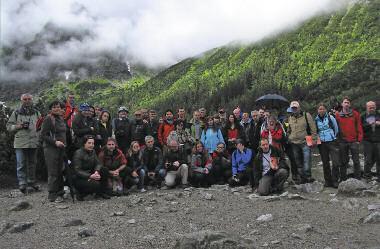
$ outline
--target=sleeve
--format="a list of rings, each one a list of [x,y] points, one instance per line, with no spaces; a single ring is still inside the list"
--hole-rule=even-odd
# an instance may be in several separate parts
[[[206,133],[205,135],[206,131],[207,130],[203,130],[201,136],[201,141],[204,146],[206,146]]]
[[[242,158],[243,163],[247,165],[248,164],[251,162],[253,154],[251,149],[246,149],[246,153]]]
[[[260,162],[258,158],[258,155],[256,155],[255,159],[254,157],[253,166],[253,170],[252,170],[254,181],[253,183],[254,187],[258,187],[260,178],[261,178],[260,173],[261,175],[261,171],[259,169],[260,165],[259,164]]]
[[[55,147],[55,144],[56,140],[52,135],[54,132],[51,118],[49,118],[49,115],[47,115],[44,120],[42,124],[41,133],[42,140],[48,144],[54,147]]]
[[[15,110],[11,115],[6,125],[8,131],[10,132],[18,130],[16,128],[17,121],[16,123],[16,117]]]
[[[81,121],[79,116],[76,116],[73,121],[72,126],[72,127],[74,134],[81,137],[85,135],[92,134],[92,129],[91,131],[90,127],[81,127],[80,122]]]
[[[236,175],[237,174],[237,170],[238,166],[236,160],[235,161],[236,157],[236,151],[234,151],[232,155],[232,175]]]
[[[163,140],[163,133],[162,135],[163,128],[163,124],[160,124],[159,128],[158,129],[158,140],[161,145],[164,145]]]
[[[81,152],[79,148],[75,153],[73,157],[73,161],[74,167],[78,177],[82,178],[87,179],[90,177],[90,173],[86,172],[87,171],[82,170],[82,163]]]
[[[194,154],[193,154],[191,158],[191,170],[194,172],[202,173],[204,172],[204,168],[199,166],[198,164],[199,164],[200,159],[200,155]]]
[[[337,122],[337,121],[331,114],[330,116],[330,120],[331,118],[334,127],[332,128],[334,128],[334,132],[335,136],[337,136],[339,132],[339,128]]]
[[[313,118],[312,117],[310,113],[307,113],[306,115],[307,117],[310,128],[311,134],[314,141],[318,140],[317,139],[317,130],[316,125]],[[309,121],[310,119],[311,121],[310,123]]]
[[[361,142],[363,139],[363,128],[360,116],[358,112],[357,113],[356,117],[357,123],[356,121],[357,128],[358,138],[358,142]]]
[[[163,156],[161,151],[158,147],[157,149],[158,157],[158,163],[155,169],[156,173],[157,172],[161,169],[163,168]]]
[[[221,142],[225,144],[225,141],[224,141],[222,133],[220,129],[218,129],[218,133],[219,141],[217,142]]]

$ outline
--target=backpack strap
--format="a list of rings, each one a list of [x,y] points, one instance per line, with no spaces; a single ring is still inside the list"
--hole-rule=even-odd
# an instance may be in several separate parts
[[[304,112],[304,116],[306,121],[307,128],[306,126],[306,131],[308,135],[311,135],[311,130],[308,120],[307,116],[307,112]]]

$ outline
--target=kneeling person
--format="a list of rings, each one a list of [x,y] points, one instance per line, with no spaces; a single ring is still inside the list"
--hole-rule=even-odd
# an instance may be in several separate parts
[[[247,185],[248,181],[252,182],[252,169],[251,164],[253,156],[253,153],[251,149],[247,148],[245,148],[243,140],[239,139],[237,139],[235,143],[236,143],[236,147],[237,149],[233,152],[232,157],[232,177],[229,182],[229,183],[231,187]]]
[[[207,187],[212,184],[211,175],[212,162],[209,154],[201,142],[197,142],[195,145],[193,154],[192,155],[191,163],[192,179],[192,183],[197,187]]]
[[[186,160],[184,153],[182,153],[179,149],[179,145],[177,141],[176,140],[172,140],[169,144],[169,148],[167,152],[165,153],[164,158],[165,165],[164,165],[167,172],[165,178],[165,185],[168,187],[173,187],[176,185],[176,181],[179,177],[181,180],[182,186],[185,187],[188,185],[188,165],[185,164]]]
[[[271,146],[267,138],[262,138],[260,142],[260,148],[258,153],[253,162],[254,187],[258,187],[257,191],[261,195],[268,195],[274,192],[282,192],[284,184],[289,175],[289,169],[285,161],[285,158],[282,152],[276,148]]]

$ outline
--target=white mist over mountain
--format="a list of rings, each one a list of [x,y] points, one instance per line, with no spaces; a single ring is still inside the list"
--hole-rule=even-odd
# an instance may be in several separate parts
[[[55,0],[0,0],[1,27],[0,35],[1,47],[19,48],[34,41],[34,47],[39,49],[38,55],[25,56],[25,51],[21,50],[0,62],[0,77],[6,80],[31,79],[44,74],[50,64],[96,63],[99,54],[106,53],[124,61],[139,62],[149,67],[166,66],[216,47],[235,41],[254,42],[285,30],[293,28],[307,19],[319,14],[334,11],[347,5],[348,0],[193,0]],[[55,40],[59,35],[59,43]]]

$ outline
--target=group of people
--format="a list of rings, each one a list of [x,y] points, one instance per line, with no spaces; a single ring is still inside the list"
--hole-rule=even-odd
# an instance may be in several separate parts
[[[64,167],[73,168],[73,183],[78,201],[93,193],[102,198],[110,198],[110,196],[127,194],[134,188],[145,193],[147,186],[159,188],[171,188],[178,186],[185,188],[190,185],[197,187],[207,187],[213,184],[228,184],[233,187],[248,184],[261,195],[281,192],[290,172],[295,185],[314,181],[311,174],[311,151],[314,146],[318,146],[323,164],[325,186],[336,188],[340,182],[346,180],[350,153],[354,164],[354,177],[360,179],[362,175],[359,159],[359,143],[363,144],[365,160],[364,177],[370,178],[372,168],[376,162],[377,177],[380,181],[380,116],[373,101],[367,102],[365,112],[361,115],[351,107],[351,100],[345,96],[339,110],[330,111],[324,104],[318,105],[316,117],[302,110],[298,101],[291,101],[286,117],[279,118],[278,112],[260,109],[244,113],[238,106],[229,114],[221,107],[216,114],[208,116],[205,107],[194,111],[191,120],[187,117],[185,108],[180,108],[175,112],[167,109],[160,118],[156,111],[144,109],[135,111],[133,118],[129,117],[129,112],[126,107],[120,106],[114,119],[107,110],[84,103],[77,106],[75,102],[75,95],[69,94],[65,104],[54,100],[49,106],[49,113],[42,118],[40,112],[34,108],[32,94],[22,94],[20,108],[14,111],[8,120],[7,129],[15,133],[14,145],[16,153],[18,182],[20,191],[25,193],[28,187],[39,189],[35,179],[36,157],[36,150],[41,139],[48,172],[48,200],[58,202],[63,200],[64,188]],[[290,163],[289,168],[286,157]]]

